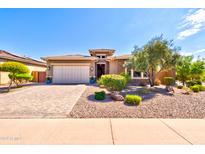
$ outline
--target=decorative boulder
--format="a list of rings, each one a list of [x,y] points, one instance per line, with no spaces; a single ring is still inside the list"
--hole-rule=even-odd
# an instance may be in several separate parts
[[[111,98],[116,101],[124,101],[124,97],[118,93],[116,92],[112,92],[111,94]]]
[[[174,88],[171,86],[166,86],[166,88],[168,92],[172,92],[175,93]]]

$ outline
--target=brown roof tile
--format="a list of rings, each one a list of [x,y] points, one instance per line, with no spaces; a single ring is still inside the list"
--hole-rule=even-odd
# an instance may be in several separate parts
[[[24,57],[13,54],[7,51],[1,50],[0,51],[0,58],[3,59],[14,61],[23,62],[23,63],[27,63],[35,65],[46,66],[46,63],[45,63],[41,61],[36,60],[28,57]]]

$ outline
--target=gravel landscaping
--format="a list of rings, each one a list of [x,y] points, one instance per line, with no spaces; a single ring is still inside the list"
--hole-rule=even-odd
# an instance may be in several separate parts
[[[71,112],[70,111],[69,117],[76,118],[205,118],[205,92],[195,93],[188,95],[182,94],[182,91],[177,89],[173,95],[168,93],[162,88],[156,88],[150,91],[145,90],[142,95],[143,99],[141,105],[137,106],[131,106],[127,105],[122,101],[113,101],[108,95],[105,100],[101,101],[96,101],[94,98],[94,92],[104,90],[96,86],[88,86],[86,90],[76,104]],[[131,93],[136,93],[136,91],[132,91]]]

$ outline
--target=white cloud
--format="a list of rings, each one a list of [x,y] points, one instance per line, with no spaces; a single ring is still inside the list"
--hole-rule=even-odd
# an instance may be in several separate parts
[[[197,9],[196,11],[192,10],[188,11],[187,15],[183,18],[183,20],[180,25],[179,27],[181,30],[178,35],[177,38],[178,39],[182,40],[186,38],[199,32],[205,28],[205,9]]]
[[[205,49],[199,49],[201,50],[192,51],[194,52],[189,52],[181,51],[180,53],[185,56],[199,54],[200,56],[201,53],[205,53]]]
[[[205,49],[201,49],[199,50],[192,52],[195,54],[196,54],[205,52]]]

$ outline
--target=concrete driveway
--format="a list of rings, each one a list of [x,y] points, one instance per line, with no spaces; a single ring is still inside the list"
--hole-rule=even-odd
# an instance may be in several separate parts
[[[86,89],[86,85],[40,85],[36,86],[33,86],[13,92],[4,94],[0,94],[0,118],[66,118],[68,113],[72,110],[73,107],[80,97],[85,90]]]

